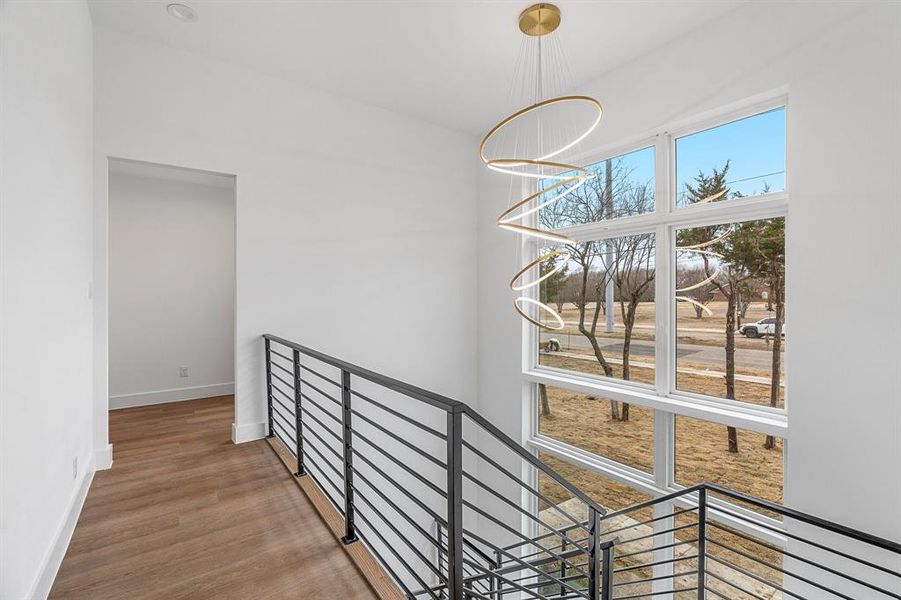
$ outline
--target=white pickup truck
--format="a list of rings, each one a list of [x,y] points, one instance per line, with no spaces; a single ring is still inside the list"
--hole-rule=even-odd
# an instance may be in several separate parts
[[[759,320],[755,323],[752,323],[743,325],[739,328],[739,332],[749,338],[758,338],[767,335],[773,335],[775,331],[775,318],[771,317]],[[784,338],[785,335],[785,323],[783,323],[781,333]]]

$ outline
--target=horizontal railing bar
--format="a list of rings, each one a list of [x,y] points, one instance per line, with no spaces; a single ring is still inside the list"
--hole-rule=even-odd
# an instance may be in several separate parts
[[[277,421],[273,421],[273,425],[280,428],[281,432],[285,434],[285,435],[291,442],[296,444],[296,439],[293,433],[291,433],[287,430]],[[282,442],[291,449],[290,447],[283,439]]]
[[[565,489],[588,506],[594,508],[599,515],[606,515],[608,511],[593,500],[568,480],[561,476],[552,468],[539,459],[484,417],[467,406],[463,411],[472,421],[505,445],[513,452],[535,468],[556,481],[559,485]]]
[[[697,510],[697,507],[693,507],[676,511],[672,513],[652,518],[644,521],[614,529],[600,532],[599,535],[605,536],[609,535],[637,527],[642,525],[646,525],[658,521],[676,517],[687,512],[693,512]]]
[[[446,492],[407,465],[361,434],[355,430],[354,437],[355,440],[359,439],[365,442],[371,447],[424,485],[443,498],[447,498]],[[360,456],[361,454],[355,447],[351,450],[355,455]]]
[[[337,511],[344,517],[345,513],[343,506],[343,491],[335,483],[330,480],[326,474],[318,464],[311,461],[304,466],[312,466],[321,474],[318,477],[313,471],[307,470],[307,473]],[[337,500],[320,481],[320,477],[324,481],[330,485],[336,490],[341,501]]]
[[[343,493],[325,474],[317,464],[311,463],[320,473],[318,477],[313,471],[307,470],[306,474],[310,476],[316,485],[322,492],[337,511],[343,517],[346,515],[343,507],[343,497],[336,499],[321,483],[320,478],[329,483],[332,487],[338,491],[339,495]]]
[[[276,403],[272,406],[275,408],[277,404],[277,406],[284,410],[288,414],[285,416],[295,417],[295,414],[293,410],[275,397],[273,396],[272,400]]]
[[[498,463],[483,453],[465,440],[463,440],[463,446],[472,452],[478,457],[496,469],[516,483],[549,505],[549,507],[553,508],[558,512],[568,518],[577,526],[583,528],[587,533],[587,527],[574,517],[562,509],[545,496],[538,490],[527,484],[521,480]]]
[[[284,385],[293,391],[293,383],[286,381],[280,377],[275,373],[270,373],[271,376],[279,381]]]
[[[695,591],[699,588],[696,586],[688,588],[674,588],[669,590],[649,593],[647,594],[643,594],[624,596],[620,596],[614,597],[614,600],[634,600],[640,598],[646,598],[661,595]]]
[[[468,540],[464,539],[463,542],[463,550],[464,554],[469,553],[472,558],[477,558],[485,561],[489,565],[493,567],[498,567],[496,560],[490,556],[477,546],[473,544]],[[442,544],[441,548],[446,553],[439,556],[446,559],[447,544]],[[446,526],[439,522],[437,527],[446,529]],[[471,555],[475,552],[475,556]]]
[[[278,363],[274,361],[270,361],[270,364],[280,369],[285,372],[288,376],[292,377],[294,376],[293,371],[288,369],[279,363]]]
[[[341,401],[333,397],[329,394],[320,389],[319,387],[304,379],[300,377],[300,382],[305,386],[310,388],[314,390],[320,394],[325,398],[340,406],[342,404]],[[311,398],[310,401],[312,402],[316,402],[316,400]]]
[[[464,507],[469,508],[507,531],[513,535],[522,539],[529,540],[521,532],[498,519],[489,513],[476,506],[472,503],[464,499],[462,502]],[[568,561],[566,558],[551,551],[544,551],[553,559],[549,562],[561,562],[575,570],[581,572],[579,567]],[[581,552],[577,551],[576,554],[581,555],[586,551],[580,547]]]
[[[311,463],[319,470],[323,477],[332,487],[338,494],[338,495],[343,501],[344,491],[340,486],[329,478],[327,473],[320,464],[313,462]],[[305,438],[303,438],[309,447],[308,449],[313,451],[318,458],[336,474],[339,478],[342,474],[322,455],[320,451]]]
[[[388,542],[380,531],[371,522],[365,515],[364,511],[357,510],[354,515],[361,519],[368,527],[371,533],[373,533],[417,582],[422,588],[427,589],[429,586],[407,562],[395,548]],[[432,597],[436,600],[442,600],[433,592],[429,592]],[[406,591],[409,593],[409,589],[404,586]],[[358,533],[361,533],[359,529],[358,527]]]
[[[447,465],[443,462],[435,457],[389,430],[355,409],[351,409],[352,413],[370,425],[374,427],[386,435],[434,463],[440,467],[446,469]]]
[[[290,448],[296,444],[296,442],[288,436],[290,443],[281,437],[280,433],[288,433],[286,432],[281,432],[277,430],[272,431],[281,442],[289,451],[292,455],[295,455],[295,451]],[[274,424],[278,425],[277,423]]]
[[[571,556],[573,551],[577,554],[587,553],[587,549],[581,548],[571,551],[565,550],[566,544],[556,544],[547,548],[555,551],[560,549],[564,556]],[[539,556],[546,553],[545,547],[535,544],[530,544],[534,547],[542,549],[522,556],[519,558],[527,559]],[[529,544],[524,544],[525,546]]]
[[[733,570],[745,576],[755,580],[781,593],[803,600],[807,600],[807,598],[784,589],[780,586],[752,572],[746,570],[728,561],[723,560],[713,555],[708,555],[707,559],[715,562],[725,567]],[[814,584],[818,587],[845,599],[846,600],[853,600],[849,597],[821,586]]]
[[[696,538],[691,540],[681,541],[659,546],[653,547],[649,549],[627,553],[626,554],[614,555],[614,559],[622,559],[643,554],[651,553],[657,550],[661,550],[669,548],[672,548],[688,544],[695,543],[699,540]]]
[[[349,362],[341,360],[315,350],[270,334],[263,334],[265,338],[298,351],[306,355],[389,389],[409,397],[449,412],[457,412],[467,405],[457,401],[364,368]]]
[[[414,520],[406,511],[402,509],[376,486],[364,475],[354,468],[354,475],[360,479],[364,483],[380,498],[385,502],[398,514],[425,537],[433,545],[439,549],[439,558],[441,554],[440,551],[442,546],[439,540]],[[354,489],[360,491],[355,485]]]
[[[282,354],[276,350],[270,348],[270,353],[280,357],[289,362],[293,363],[293,358],[286,355]]]
[[[273,390],[277,391],[284,397],[288,400],[292,402],[294,401],[294,397],[293,388],[290,394],[282,389],[274,383],[272,383],[271,386]]]
[[[698,573],[695,569],[694,571],[689,571],[656,576],[638,580],[619,582],[615,582],[612,584],[613,588],[623,586],[634,585],[668,579],[674,579],[678,577],[689,577]]]
[[[310,418],[324,430],[330,434],[337,442],[343,445],[343,438],[329,427],[325,423],[319,419],[309,411],[308,405],[306,406],[302,406],[301,413],[302,415]],[[343,456],[342,459],[343,462]]]
[[[308,444],[315,450],[317,446],[304,434],[311,433],[315,437],[317,441],[321,443],[339,462],[343,463],[343,455],[333,448],[314,431],[308,427],[301,432],[301,439]],[[328,459],[321,452],[317,450],[317,454],[334,470],[339,479],[343,479],[343,473],[336,467],[328,461]]]
[[[505,585],[509,585],[517,590],[530,595],[540,600],[548,600],[548,597],[517,583],[504,577],[492,572],[484,567],[473,563],[472,566],[476,569],[485,572],[489,576],[493,576],[502,581]],[[577,593],[579,591],[573,590]],[[466,559],[464,559],[465,563]]]
[[[729,534],[734,535],[773,551],[825,571],[835,576],[840,577],[855,583],[874,590],[897,599],[901,599],[901,595],[896,594],[889,592],[870,583],[818,563],[811,560],[758,539],[739,531],[728,528],[711,521],[707,524],[712,526]],[[737,553],[740,551],[725,546],[708,535],[708,541],[724,547]],[[774,565],[770,568],[776,568]]]
[[[672,559],[668,559],[635,565],[631,565],[627,567],[622,567],[613,569],[613,573],[627,572],[650,567],[658,565],[674,563],[698,558],[697,554],[692,556],[676,557]]]
[[[336,423],[343,428],[343,423],[339,417],[331,413],[313,399],[307,396],[305,393],[301,392],[301,398],[307,400],[307,404],[303,408],[303,413],[309,414],[308,406],[312,406],[331,419]]]
[[[283,427],[286,432],[291,432],[295,440],[296,440],[295,426],[287,417],[283,415],[277,410],[273,410],[273,416],[284,421],[283,425],[280,420],[278,423]]]
[[[414,595],[402,579],[390,565],[382,556],[380,552],[363,536],[358,537],[361,542],[365,544],[369,551],[377,558],[379,562],[388,572],[397,584],[408,598],[413,597]],[[366,520],[365,517],[361,517],[365,524]],[[383,539],[383,544],[387,546]],[[375,535],[379,535],[377,531]]]
[[[300,362],[300,367],[305,370],[318,377],[324,381],[332,384],[339,388],[341,387],[341,383],[328,377],[327,377],[316,370]]]
[[[447,435],[433,428],[415,420],[355,390],[351,390],[351,394],[372,404],[382,410],[415,426],[435,436],[442,440],[447,440]]]
[[[705,484],[699,484],[694,486],[677,491],[629,506],[625,508],[614,511],[602,516],[601,521],[618,516],[627,514],[643,508],[647,508],[687,495],[698,492]],[[696,510],[697,506],[688,509],[691,510]]]
[[[690,507],[692,508],[683,509],[664,515],[633,524],[605,531],[599,533],[600,536],[607,536],[642,525],[649,524],[658,521],[675,517],[683,513],[696,511],[698,507]],[[552,531],[533,538],[534,542],[554,536]],[[561,532],[568,532],[577,527],[576,525],[568,525],[560,529]],[[506,546],[506,549],[510,549],[526,544],[522,543],[516,543],[518,544]],[[618,516],[617,513],[610,513],[611,516]]]
[[[421,551],[404,535],[398,530],[396,526],[361,493],[359,497],[384,523],[414,554],[417,558],[429,568],[441,581],[446,582],[448,578],[441,573],[435,565],[423,555]],[[355,491],[360,491],[360,490],[354,486]],[[358,508],[356,502],[353,507]]]
[[[661,535],[695,527],[699,527],[697,523],[693,523],[685,525],[671,528],[664,531],[656,532],[633,538],[621,539],[616,543],[620,546],[651,538]],[[602,537],[606,535],[602,533]]]
[[[901,573],[892,570],[882,566],[841,551],[807,539],[798,535],[762,522],[758,522],[754,521],[754,525],[780,534],[788,538],[793,539],[844,558],[897,577],[901,577]],[[709,504],[708,509],[717,511],[743,521],[748,522],[748,518],[719,506]]]
[[[405,495],[425,512],[445,527],[447,526],[447,521],[413,494],[405,487],[401,485],[390,477],[380,468],[362,454],[357,454],[358,457],[384,479]],[[355,466],[352,466],[354,473],[359,473],[359,469]]]
[[[560,531],[545,523],[539,518],[504,496],[491,487],[483,483],[478,479],[464,472],[463,476],[472,482],[531,520],[536,523],[550,530],[550,532],[559,536],[576,547],[586,553],[587,549],[579,544],[577,540],[573,540]]]
[[[507,551],[492,544],[469,530],[464,529],[464,535],[467,535],[499,553],[508,556],[512,562],[516,562],[527,569],[535,569],[532,565],[523,561]],[[582,593],[577,589],[572,587],[566,582],[562,581],[554,575],[546,574],[551,581],[571,590],[577,594]],[[520,570],[513,567],[509,567],[505,570],[497,570],[493,572],[497,575],[503,572],[514,572]]]
[[[812,580],[784,568],[778,567],[750,554],[721,543],[708,537],[708,541],[738,555],[771,569],[845,599],[852,600],[850,597],[826,587]],[[810,563],[837,576],[841,577],[885,595],[894,598],[901,598],[898,594],[885,590],[867,582],[852,577],[832,570],[815,563]],[[783,590],[778,586],[768,581],[760,581],[783,592],[798,597],[798,595],[788,590]],[[742,569],[729,563],[730,567],[743,573]],[[711,556],[709,557],[722,563],[723,561]],[[756,578],[753,574],[745,573],[749,577]]]
[[[773,512],[777,512],[792,519],[827,530],[876,547],[896,553],[901,554],[901,543],[896,542],[854,529],[805,513],[792,509],[711,483],[704,484],[704,486],[709,490]]]

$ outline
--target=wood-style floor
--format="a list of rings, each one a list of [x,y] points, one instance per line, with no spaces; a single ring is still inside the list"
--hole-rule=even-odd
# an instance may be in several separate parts
[[[265,440],[235,446],[230,440],[234,398],[223,397],[119,410],[110,412],[110,437],[115,449],[113,468],[96,474],[72,540],[50,595],[54,599],[246,599],[283,598],[374,599],[375,595]]]

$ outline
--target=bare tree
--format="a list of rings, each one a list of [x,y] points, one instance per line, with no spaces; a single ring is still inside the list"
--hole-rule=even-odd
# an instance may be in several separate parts
[[[612,278],[619,301],[624,330],[624,336],[622,350],[622,379],[631,380],[631,344],[638,308],[641,302],[648,300],[648,291],[652,293],[656,272],[654,265],[655,250],[653,233],[625,236],[607,241],[613,251],[613,263]],[[633,188],[628,192],[632,206],[648,206],[653,204],[653,196],[647,185]],[[624,402],[620,416],[621,421],[629,421],[629,405]]]
[[[681,230],[679,234],[678,246],[705,244],[713,240],[720,240],[712,244],[705,246],[705,250],[715,252],[724,258],[719,259],[706,253],[698,253],[707,277],[712,277],[711,284],[726,300],[725,344],[725,397],[732,400],[736,399],[735,384],[735,340],[739,287],[750,275],[741,262],[735,259],[735,241],[741,234],[738,229],[730,225],[715,225]],[[710,176],[700,172],[695,179],[695,185],[686,184],[686,197],[690,203],[713,201],[719,201],[729,196],[725,182],[729,166],[728,160],[721,170],[714,168]],[[727,425],[728,452],[735,453],[739,452],[737,432],[736,428]]]
[[[768,300],[774,308],[775,316],[772,351],[772,362],[770,392],[770,405],[774,407],[778,405],[781,390],[782,330],[784,322],[785,294],[785,218],[775,218],[742,224],[742,235],[737,236],[733,246],[734,260],[742,262],[745,268],[768,285],[769,289]],[[768,435],[764,444],[767,449],[775,449],[775,437]]]
[[[652,246],[647,244],[648,234],[609,240],[581,242],[567,246],[573,263],[578,266],[577,272],[567,281],[561,294],[578,309],[578,330],[588,342],[604,376],[613,377],[613,370],[600,345],[598,324],[606,310],[605,299],[607,285],[612,284],[619,293],[626,333],[623,349],[624,377],[630,377],[629,364],[631,337],[638,305],[653,281]],[[607,219],[646,212],[653,203],[653,189],[651,185],[637,183],[632,176],[632,171],[619,160],[608,160],[603,163],[602,173],[586,182],[580,188],[543,210],[541,216],[542,224],[551,229],[601,221]],[[628,419],[628,407],[624,406],[621,414],[618,401],[611,401],[611,418],[616,421]]]

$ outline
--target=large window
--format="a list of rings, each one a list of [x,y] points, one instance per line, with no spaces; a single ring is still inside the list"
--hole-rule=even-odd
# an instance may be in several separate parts
[[[782,499],[784,449],[787,443],[787,355],[785,235],[789,191],[786,187],[785,101],[779,99],[672,130],[590,162],[597,176],[572,194],[541,209],[538,216],[542,228],[564,232],[576,241],[567,246],[566,265],[542,265],[556,272],[533,291],[540,299],[559,310],[565,327],[557,331],[526,330],[524,342],[533,359],[526,369],[536,413],[532,445],[609,509],[621,508],[624,500],[661,495],[707,480],[778,503]],[[773,523],[772,515],[760,513],[759,519]],[[535,256],[549,248],[535,246]]]

